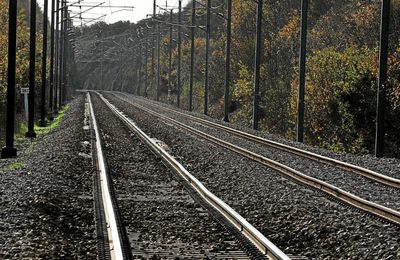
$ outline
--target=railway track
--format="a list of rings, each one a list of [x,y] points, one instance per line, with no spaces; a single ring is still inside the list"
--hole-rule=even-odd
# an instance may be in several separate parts
[[[400,189],[400,179],[394,178],[377,172],[372,170],[355,165],[331,158],[311,152],[270,140],[251,134],[226,126],[219,124],[191,115],[163,106],[161,106],[155,103],[151,103],[151,106],[182,116],[193,121],[225,132],[253,142],[259,144],[274,148],[291,154],[312,160],[321,163],[332,165],[340,169],[353,173],[358,174],[371,180],[393,188]],[[117,93],[118,95],[122,95],[126,97],[133,97],[135,96],[130,96],[125,93]],[[143,100],[136,98],[137,102],[143,103]]]
[[[121,220],[113,190],[110,177],[108,173],[102,146],[102,142],[98,126],[91,101],[90,95],[87,95],[87,108],[90,120],[90,127],[93,132],[94,138],[92,138],[92,158],[97,171],[94,178],[95,194],[96,227],[98,238],[98,255],[99,259],[131,259],[132,257],[130,250],[129,243]]]
[[[110,110],[132,131],[157,155],[162,158],[164,164],[179,176],[195,195],[199,199],[206,204],[206,208],[211,209],[212,214],[217,215],[216,218],[227,224],[231,231],[236,234],[245,246],[250,251],[250,255],[264,255],[271,259],[289,259],[289,258],[237,213],[222,201],[210,192],[180,164],[171,156],[154,140],[150,138],[141,130],[127,117],[112,105],[103,99]],[[96,137],[97,163],[100,172],[106,173],[107,166],[104,162],[105,157],[101,150],[101,140],[100,135],[95,118],[92,104],[91,106],[90,96],[88,96],[90,110]],[[117,235],[110,237],[110,233],[113,234],[113,230],[108,230],[109,241],[115,243],[109,245],[109,248],[114,248],[113,253],[121,255],[118,246],[120,240]],[[107,222],[111,221],[112,216],[108,217],[108,206],[105,211]],[[253,248],[258,248],[258,253],[255,253]],[[110,229],[114,226],[110,224]],[[119,231],[124,228],[119,227]],[[125,258],[130,256],[125,254]],[[233,256],[226,255],[228,258]],[[104,196],[105,191],[102,195]],[[117,257],[116,259],[121,259]]]
[[[138,104],[138,102],[133,103],[132,101],[126,100],[123,101],[128,102],[133,106],[147,113],[185,130],[208,141],[232,151],[245,157],[258,162],[273,169],[298,182],[323,192],[338,201],[346,204],[370,214],[371,214],[391,223],[398,225],[400,224],[400,212],[362,198],[328,183],[309,176],[280,163],[272,160],[261,155],[250,151],[243,148],[217,138],[169,117]],[[374,175],[374,178],[381,178],[383,175],[364,169],[364,171]],[[394,178],[383,178],[387,180],[391,180]],[[203,123],[204,119],[198,119]],[[246,136],[251,136],[246,133],[243,134]],[[391,185],[391,188],[398,189]],[[341,165],[346,165],[350,165],[345,163]],[[378,182],[382,184],[384,182]]]

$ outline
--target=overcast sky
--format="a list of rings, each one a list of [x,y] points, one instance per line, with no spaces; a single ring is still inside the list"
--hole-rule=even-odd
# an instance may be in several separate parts
[[[105,2],[102,6],[134,6],[134,9],[130,10],[121,10],[121,8],[96,8],[89,11],[85,14],[81,16],[88,19],[98,17],[102,15],[106,15],[102,20],[108,23],[114,23],[118,21],[127,21],[136,22],[146,17],[147,14],[151,14],[153,11],[153,0],[82,0],[81,2],[83,6],[83,4],[87,3],[87,5],[95,5],[95,3],[100,3]],[[168,0],[168,5],[172,7],[177,7],[179,0]],[[157,5],[165,6],[166,2],[165,0],[157,0]],[[44,0],[37,0],[42,9]],[[190,0],[182,0],[182,5],[185,6]],[[71,8],[69,9],[79,13],[79,8]],[[79,25],[81,20],[75,19],[75,25]],[[50,9],[52,0],[48,0],[49,2],[49,11]],[[70,0],[67,2],[76,2],[79,0]],[[87,9],[90,7],[82,7],[82,11]]]

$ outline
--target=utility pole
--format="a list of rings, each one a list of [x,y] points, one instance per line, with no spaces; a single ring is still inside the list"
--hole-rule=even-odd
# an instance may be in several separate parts
[[[50,85],[49,99],[48,104],[49,102],[50,115],[49,119],[52,120],[53,118],[53,114],[52,116],[53,110],[53,106],[54,86],[54,57],[55,31],[55,27],[54,29],[55,23],[55,0],[52,0],[51,13],[51,23],[50,30],[51,28],[50,35],[50,64],[50,81],[49,79]]]
[[[193,107],[193,94],[194,74],[194,62],[195,42],[195,36],[196,16],[196,0],[192,0],[192,9],[191,28],[191,47],[190,66],[190,73],[189,92],[189,111],[192,111]]]
[[[182,15],[182,2],[183,1],[179,0],[178,20],[178,38],[177,43],[178,47],[178,51],[177,60],[178,58],[177,65],[177,107],[180,108],[180,103],[181,83],[181,35]]]
[[[63,16],[62,25],[62,37],[63,41],[62,44],[62,64],[61,83],[60,88],[59,105],[60,107],[64,104],[67,88],[66,80],[67,70],[67,28],[68,12],[67,7],[66,0],[63,0],[63,8],[62,10],[64,14]]]
[[[232,6],[232,0],[227,0],[227,29],[226,50],[226,56],[225,77],[225,83],[224,104],[224,120],[225,122],[229,122],[229,108],[230,102],[229,102],[230,80],[230,73],[231,51],[231,28]]]
[[[385,113],[386,93],[387,77],[388,47],[389,37],[390,15],[390,0],[382,0],[381,9],[381,20],[380,37],[380,41],[379,68],[378,84],[377,99],[376,124],[375,153],[375,157],[382,157],[384,154],[384,144],[385,126],[384,128],[385,120]]]
[[[152,31],[152,50],[151,66],[152,84],[152,89],[156,91],[157,91],[156,87],[155,70],[155,60],[156,36],[155,37],[156,31],[156,25],[153,24]],[[156,10],[156,0],[154,0],[153,3],[153,18],[155,18]],[[154,21],[156,20],[152,20],[156,23],[158,23]]]
[[[46,114],[46,94],[47,74],[46,76],[47,68],[47,37],[48,21],[48,0],[44,0],[44,4],[43,23],[43,45],[42,50],[43,48],[42,59],[42,64],[41,79],[42,83],[41,94],[41,115],[40,126],[45,126],[46,124],[45,118]]]
[[[171,93],[172,89],[172,54],[173,36],[173,29],[172,25],[173,21],[172,19],[173,15],[173,11],[171,8],[170,13],[170,20],[169,36],[170,40],[169,45],[169,64],[168,83],[168,97],[170,98]]]
[[[35,112],[34,114],[35,92],[35,80],[36,46],[36,0],[31,0],[30,11],[30,52],[29,75],[29,91],[28,112],[29,110],[28,117],[28,132],[24,135],[29,138],[35,138],[36,134],[34,130],[34,120]]]
[[[14,135],[15,113],[15,103],[16,89],[15,85],[16,77],[16,45],[17,39],[16,35],[17,27],[17,0],[13,1],[9,1],[8,27],[8,66],[7,75],[8,73],[7,82],[7,101],[6,134],[6,146],[2,148],[1,154],[1,158],[5,159],[10,158],[17,156],[17,151],[14,147]]]
[[[70,76],[70,72],[69,67],[71,67],[72,58],[70,55],[71,42],[70,41],[70,35],[69,31],[71,30],[71,22],[70,15],[68,11],[68,9],[65,10],[66,15],[65,32],[64,30],[65,36],[65,62],[64,83],[64,94],[62,98],[63,105],[64,104],[65,104],[67,100],[70,89],[69,86]]]
[[[63,74],[64,54],[64,22],[65,18],[64,13],[64,0],[61,0],[61,6],[59,10],[60,12],[60,20],[59,39],[58,37],[59,43],[58,54],[59,56],[58,61],[59,65],[58,78],[58,95],[56,99],[56,103],[58,104],[58,108],[62,106],[61,101],[60,103],[63,90],[62,82],[63,80]]]
[[[59,94],[56,101],[58,103],[58,107],[62,106],[61,102],[61,98],[63,91],[63,82],[64,66],[63,68],[64,62],[64,22],[65,24],[64,1],[66,0],[61,0],[60,17],[60,28],[59,35],[60,33],[59,40],[59,65],[58,86],[58,94]]]
[[[157,34],[156,32],[157,42],[157,79],[156,96],[156,101],[159,101],[160,89],[160,67],[160,25],[158,21],[156,21],[156,27]],[[156,0],[154,0],[153,5],[153,16],[155,19],[156,15]]]
[[[206,23],[206,41],[205,62],[205,73],[204,86],[205,90],[204,99],[204,114],[206,115],[208,114],[209,88],[209,67],[210,39],[210,32],[211,34],[210,28],[211,8],[211,0],[207,0]]]
[[[141,77],[142,71],[141,72],[142,66],[142,50],[141,45],[139,42],[137,49],[138,47],[138,56],[137,54],[138,62],[137,64],[138,68],[138,81],[137,92],[136,94],[140,96],[141,87],[142,83],[142,75]],[[141,37],[140,31],[138,37],[140,41],[140,35]]]
[[[145,75],[144,92],[144,97],[147,97],[148,81],[148,56],[149,38],[146,38],[145,43],[144,41],[145,49],[145,61],[144,65],[145,71]]]
[[[53,99],[54,105],[54,113],[57,113],[58,108],[58,104],[59,74],[60,54],[60,32],[59,28],[60,10],[60,0],[56,0],[57,3],[56,12],[55,35],[55,63],[54,90],[54,101]]]
[[[297,105],[298,109],[297,114],[297,142],[304,142],[304,113],[305,105],[304,101],[305,91],[305,83],[306,61],[306,50],[307,30],[308,0],[302,0],[301,11],[301,42],[299,66],[299,79],[298,100]]]
[[[258,0],[257,9],[257,16],[256,39],[255,58],[254,81],[254,89],[253,112],[253,128],[254,130],[258,130],[259,117],[259,111],[260,89],[260,68],[261,64],[262,42],[262,26],[263,4],[263,0]]]
[[[132,65],[133,71],[134,69],[133,78],[132,91],[131,93],[135,95],[137,92],[138,73],[137,67],[138,61],[138,60],[136,47],[137,46],[133,47]]]
[[[161,39],[160,25],[161,24],[157,23],[157,86],[156,97],[156,101],[159,101],[160,91],[160,82],[161,72],[160,55],[160,43]]]
[[[151,82],[152,89],[154,89],[156,85],[155,74],[155,41],[155,31],[153,28],[152,38],[151,55],[151,68],[152,84]]]
[[[100,89],[105,90],[104,83],[104,73],[103,75],[104,59],[105,51],[104,47],[104,43],[102,35],[102,31],[100,28],[100,33],[101,43],[100,41],[101,52],[100,69],[101,79],[101,83]]]

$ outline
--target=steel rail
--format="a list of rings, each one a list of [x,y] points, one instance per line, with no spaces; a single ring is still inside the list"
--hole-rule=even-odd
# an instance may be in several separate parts
[[[91,104],[90,94],[87,94],[87,98],[88,102],[92,129],[94,130],[96,139],[96,154],[97,158],[96,162],[99,173],[99,180],[101,184],[101,193],[107,226],[107,232],[109,240],[109,244],[111,259],[115,259],[117,260],[124,259],[120,235],[119,234],[115,211],[114,206],[112,202],[109,186],[110,185],[108,181],[104,157],[104,154],[102,150],[100,135],[93,109],[92,102]]]
[[[180,175],[205,201],[224,216],[224,218],[232,224],[246,237],[262,252],[271,259],[291,259],[286,255],[240,215],[224,202],[213,194],[198,180],[185,169],[174,157],[169,154],[160,146],[140,129],[134,122],[120,111],[99,93],[95,92],[116,116],[145,143],[149,146],[154,153],[158,155],[169,168]]]
[[[266,139],[255,135],[240,131],[236,129],[219,124],[194,116],[183,113],[179,111],[155,104],[152,103],[151,105],[157,106],[162,108],[168,111],[173,112],[208,126],[216,128],[227,132],[233,135],[280,150],[302,157],[310,159],[318,162],[327,164],[332,165],[343,170],[358,174],[363,176],[369,179],[394,188],[400,189],[400,180],[365,168],[341,161],[321,155],[290,146],[277,142]],[[118,93],[124,95],[128,97],[125,93]]]
[[[380,218],[400,226],[400,212],[373,202],[366,200],[351,193],[343,190],[331,184],[325,182],[313,177],[311,177],[285,165],[243,148],[210,135],[194,128],[186,125],[173,119],[142,106],[131,101],[125,101],[133,106],[154,116],[162,119],[182,128],[191,133],[202,138],[254,161],[258,162],[287,176],[303,184],[319,190],[340,201],[363,211],[374,215]]]

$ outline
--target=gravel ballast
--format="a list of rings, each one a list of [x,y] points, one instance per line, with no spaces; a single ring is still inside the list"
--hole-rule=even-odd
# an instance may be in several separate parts
[[[372,218],[328,199],[320,193],[286,179],[279,174],[263,166],[195,137],[140,110],[136,109],[124,102],[105,95],[120,109],[137,123],[146,133],[163,141],[168,145],[173,155],[193,174],[213,192],[236,210],[287,254],[300,255],[310,257],[335,259],[341,257],[348,259],[362,259],[371,258],[396,259],[400,257],[400,248],[399,228]]]
[[[129,96],[136,99],[142,100],[147,103],[149,102],[158,106],[165,107],[181,112],[214,122],[248,133],[265,138],[269,140],[278,142],[308,151],[356,165],[396,178],[400,179],[400,159],[382,157],[384,158],[377,158],[372,155],[367,154],[365,155],[356,155],[348,153],[339,153],[329,150],[323,148],[310,146],[306,144],[286,139],[277,135],[269,134],[265,132],[255,131],[248,127],[241,126],[237,124],[229,123],[206,116],[198,113],[180,109],[164,103],[158,102],[141,97],[132,95],[132,94],[123,93],[122,96]],[[119,92],[114,92],[115,94],[119,94]]]
[[[219,257],[226,258],[246,258],[246,254],[240,249],[234,237],[227,232],[213,217],[190,197],[182,185],[174,178],[172,174],[150,150],[147,146],[125,127],[121,121],[114,115],[96,95],[92,95],[92,100],[96,117],[103,139],[108,166],[114,186],[121,214],[128,233],[134,258],[172,258],[181,257],[202,259]]]
[[[241,147],[288,166],[307,175],[324,181],[367,200],[371,201],[398,211],[400,210],[400,189],[394,189],[378,183],[359,175],[339,169],[331,165],[316,162],[312,160],[298,156],[295,156],[280,150],[263,145],[241,138],[220,130],[204,126],[185,117],[177,113],[166,112],[162,107],[151,105],[151,102],[143,102],[144,100],[135,99],[135,102],[140,102],[140,104],[152,109],[154,111],[158,112],[187,125],[209,134],[220,139],[240,146]],[[121,99],[126,99],[123,95]]]
[[[0,259],[96,259],[96,239],[94,223],[91,164],[90,149],[84,142],[90,141],[88,132],[83,130],[84,110],[84,99],[80,96],[72,101],[61,123],[48,134],[44,135],[39,135],[36,141],[28,144],[16,159],[2,160],[2,166],[0,172],[0,195],[1,199],[0,210]]]

